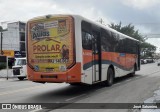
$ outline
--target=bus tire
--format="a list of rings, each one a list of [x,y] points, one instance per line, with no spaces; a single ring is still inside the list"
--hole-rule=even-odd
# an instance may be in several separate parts
[[[24,80],[24,77],[18,77],[19,80]]]
[[[131,74],[131,76],[135,76],[135,72],[137,68],[135,63],[134,68],[134,70]]]
[[[110,67],[109,67],[107,72],[107,76],[106,85],[108,86],[112,86],[113,85],[114,77],[114,72],[112,68]]]
[[[77,86],[81,85],[81,83],[68,83],[73,86]]]

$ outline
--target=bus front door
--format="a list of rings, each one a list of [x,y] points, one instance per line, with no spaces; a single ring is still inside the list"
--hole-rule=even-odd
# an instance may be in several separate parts
[[[92,66],[93,64],[92,69],[92,77],[93,83],[97,82],[101,80],[101,73],[100,66],[101,68],[100,64],[101,66],[100,61],[101,63],[100,59],[101,55],[100,54],[99,42],[100,44],[99,40],[100,42],[99,38],[100,40],[99,36],[100,36],[98,32],[93,32],[92,45]]]

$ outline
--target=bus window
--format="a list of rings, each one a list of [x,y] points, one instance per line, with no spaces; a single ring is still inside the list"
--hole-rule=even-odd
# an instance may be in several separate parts
[[[104,51],[110,51],[111,49],[111,44],[109,40],[111,36],[110,32],[103,29],[102,30],[102,35],[101,33],[102,37],[101,40],[102,38],[101,43],[102,41],[101,46],[101,50]]]
[[[84,49],[88,50],[92,50],[92,35],[87,32],[83,31],[82,32],[82,45]]]

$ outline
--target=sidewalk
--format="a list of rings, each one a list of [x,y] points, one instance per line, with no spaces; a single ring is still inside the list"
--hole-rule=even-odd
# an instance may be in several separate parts
[[[8,76],[8,78],[13,78],[13,73],[12,69],[8,69],[8,75],[7,74],[7,69],[2,69],[4,70],[0,70],[0,80],[2,78],[6,78]]]
[[[7,81],[7,78],[1,78],[0,76],[0,82]],[[8,80],[9,80],[9,79],[8,78]]]

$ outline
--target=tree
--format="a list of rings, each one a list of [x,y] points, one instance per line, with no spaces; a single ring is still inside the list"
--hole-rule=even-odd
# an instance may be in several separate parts
[[[149,43],[145,42],[141,44],[141,51],[143,55],[142,54],[142,58],[151,57],[153,57],[152,53],[153,54],[154,54],[156,50],[156,46],[153,45]]]
[[[135,30],[135,27],[131,24],[127,25],[122,27],[122,23],[121,22],[118,24],[110,23],[112,24],[108,26],[122,33],[134,38],[142,42],[146,41],[145,40],[144,37],[140,34],[138,30]]]

